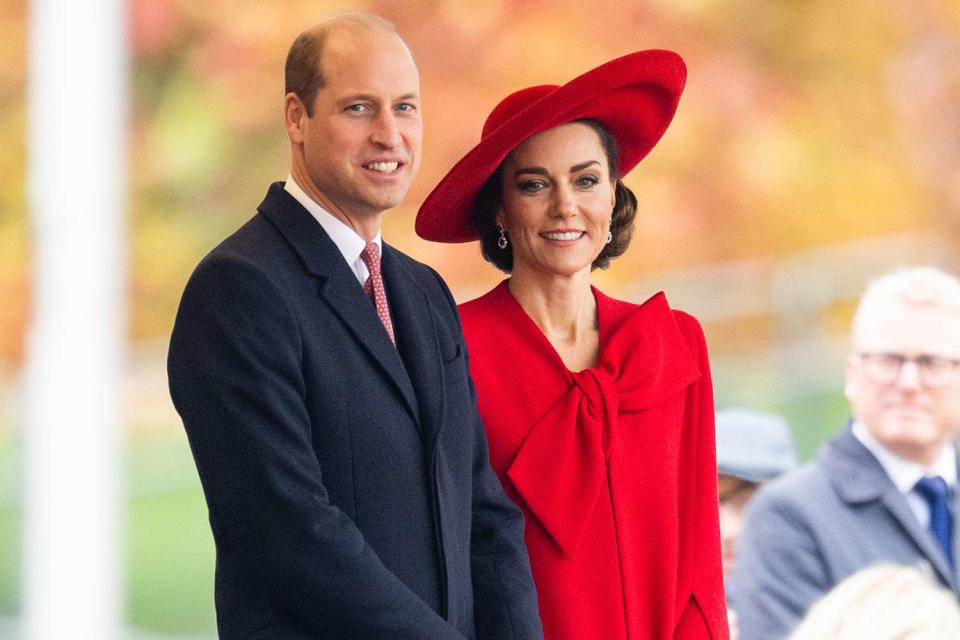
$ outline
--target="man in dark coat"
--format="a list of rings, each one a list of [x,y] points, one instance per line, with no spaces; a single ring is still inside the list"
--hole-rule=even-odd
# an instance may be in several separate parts
[[[736,568],[729,589],[739,617],[741,640],[778,640],[787,636],[803,617],[811,604],[847,577],[872,564],[893,563],[920,567],[930,577],[960,596],[960,580],[955,559],[960,555],[960,524],[957,519],[960,498],[957,491],[958,457],[954,441],[960,421],[960,281],[933,268],[915,268],[889,274],[872,283],[861,301],[853,321],[852,348],[847,363],[845,392],[854,420],[822,448],[814,461],[762,488],[749,505],[743,534],[738,544]]]
[[[536,599],[522,536],[522,516],[505,496],[489,465],[454,300],[437,273],[380,241],[382,213],[401,201],[418,167],[421,145],[419,78],[408,47],[389,23],[372,16],[350,15],[329,20],[297,37],[286,64],[285,124],[291,144],[291,176],[272,185],[254,217],[210,253],[198,266],[185,289],[172,337],[168,365],[172,398],[184,422],[207,500],[217,556],[216,603],[220,638],[493,639],[541,638]]]

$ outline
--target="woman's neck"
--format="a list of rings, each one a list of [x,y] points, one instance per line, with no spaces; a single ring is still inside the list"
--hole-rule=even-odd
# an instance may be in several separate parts
[[[588,269],[571,276],[545,276],[540,273],[531,273],[523,271],[515,271],[507,284],[515,299],[548,339],[569,369],[576,371],[595,365],[599,354],[599,340],[596,303],[591,287],[590,273]]]

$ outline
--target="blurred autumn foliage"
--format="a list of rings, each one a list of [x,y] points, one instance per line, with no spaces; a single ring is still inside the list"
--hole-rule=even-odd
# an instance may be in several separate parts
[[[131,625],[194,637],[215,637],[212,606],[213,548],[200,489],[182,430],[167,397],[163,358],[181,291],[196,262],[252,214],[270,182],[286,178],[288,147],[281,119],[284,57],[297,33],[334,11],[365,10],[392,20],[410,44],[420,66],[426,136],[422,169],[405,202],[385,218],[386,240],[440,269],[460,301],[479,295],[503,277],[480,259],[477,246],[428,244],[412,233],[417,206],[450,166],[478,140],[485,115],[505,94],[527,85],[563,82],[611,58],[639,49],[666,48],[680,52],[689,67],[688,83],[674,122],[656,149],[626,179],[640,201],[637,228],[630,251],[594,279],[607,293],[638,301],[663,287],[673,302],[704,319],[719,401],[782,411],[792,420],[804,458],[847,412],[842,397],[842,339],[865,276],[898,266],[898,260],[929,260],[960,273],[960,2],[949,0],[612,0],[600,3],[564,0],[243,1],[231,0],[129,0],[130,90],[129,135],[128,233],[128,333],[131,349],[123,389],[128,430],[138,436],[128,443],[125,480],[129,501],[127,602]],[[29,1],[0,0],[0,436],[17,423],[14,406],[31,306],[31,232],[26,185],[28,128],[45,126],[27,118]],[[15,439],[0,437],[0,632],[4,614],[18,611],[18,452]],[[63,51],[62,74],[84,51]]]
[[[908,231],[922,231],[955,240],[960,214],[960,4],[950,0],[800,0],[788,3],[753,0],[609,0],[602,4],[538,0],[427,0],[348,2],[134,0],[129,3],[131,74],[129,221],[129,333],[132,341],[168,335],[182,287],[197,259],[254,212],[269,183],[287,175],[287,144],[281,124],[282,69],[287,47],[298,32],[334,10],[372,11],[395,22],[414,50],[422,75],[426,136],[423,167],[404,205],[388,215],[384,235],[394,244],[439,268],[461,300],[480,293],[501,278],[470,245],[436,245],[420,241],[412,232],[416,207],[452,163],[477,140],[486,113],[506,93],[530,84],[559,83],[613,57],[642,48],[673,48],[686,58],[690,77],[676,119],[659,146],[627,179],[639,197],[641,213],[633,247],[598,281],[614,294],[639,277],[671,268],[755,258],[776,260],[807,248]],[[20,368],[30,303],[29,223],[25,190],[28,7],[24,0],[0,0],[0,306],[0,373]],[[64,52],[63,73],[70,73],[70,52]]]

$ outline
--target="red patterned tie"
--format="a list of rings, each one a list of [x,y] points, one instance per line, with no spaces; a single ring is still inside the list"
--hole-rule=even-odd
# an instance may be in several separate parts
[[[374,242],[368,242],[361,254],[361,258],[369,270],[370,274],[363,286],[364,290],[373,302],[379,317],[391,341],[396,344],[392,323],[390,318],[388,305],[380,269],[380,257],[378,245]]]

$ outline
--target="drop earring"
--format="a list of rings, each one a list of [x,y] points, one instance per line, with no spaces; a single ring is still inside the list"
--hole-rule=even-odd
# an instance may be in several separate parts
[[[497,240],[497,246],[502,250],[506,250],[508,246],[509,242],[507,238],[505,229],[501,223],[497,222],[497,227],[499,231],[499,236]]]
[[[612,231],[608,230],[608,232],[606,240],[606,244],[610,244],[612,242],[613,238]]]

